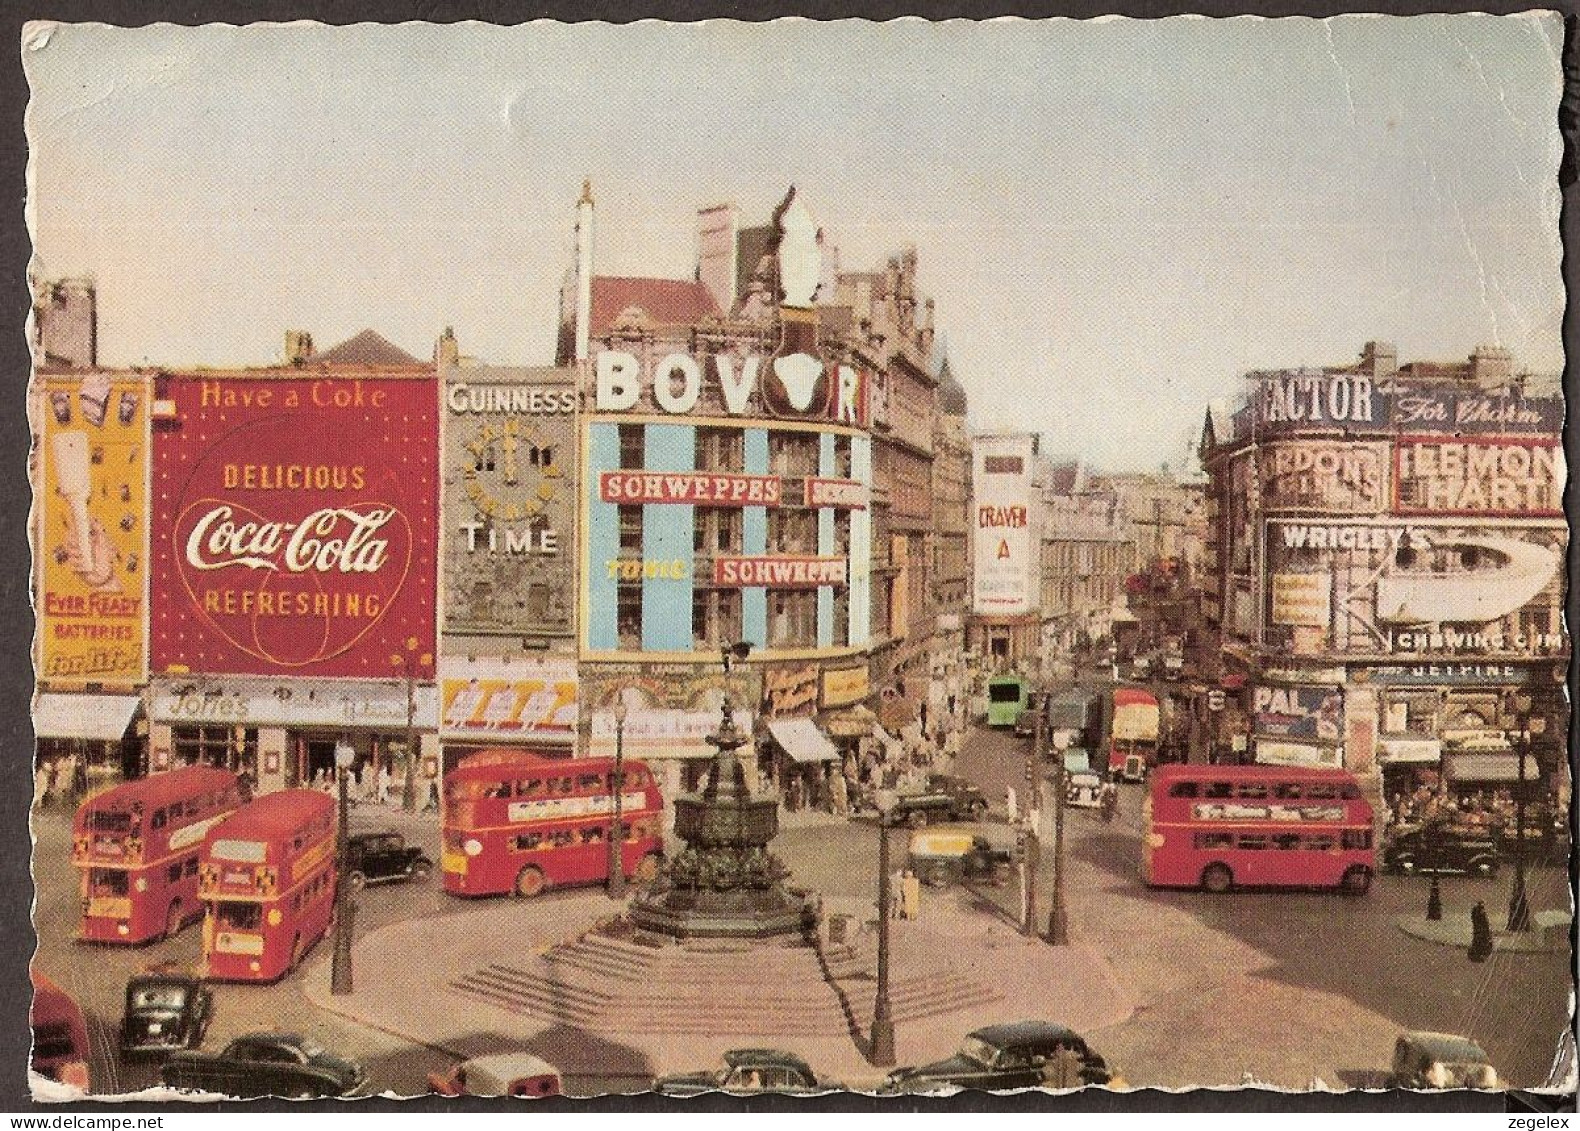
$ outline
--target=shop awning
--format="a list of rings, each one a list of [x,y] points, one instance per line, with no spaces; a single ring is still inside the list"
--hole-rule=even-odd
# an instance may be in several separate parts
[[[835,761],[840,757],[839,752],[812,720],[807,718],[769,720],[767,724],[768,729],[773,738],[796,763],[813,763]]]
[[[1443,755],[1444,770],[1449,781],[1457,783],[1513,783],[1519,781],[1519,756],[1511,752],[1481,753],[1448,752]],[[1528,759],[1526,768],[1528,779],[1533,780],[1539,775],[1533,759]]]
[[[1440,741],[1433,739],[1392,739],[1384,738],[1379,741],[1379,762],[1384,765],[1421,764],[1437,764],[1441,761],[1442,745]]]
[[[857,704],[847,708],[825,712],[822,717],[822,728],[826,734],[838,738],[864,738],[872,736],[877,716],[865,705]]]
[[[40,738],[71,738],[96,741],[117,741],[123,738],[141,703],[140,697],[128,695],[41,693],[33,705],[32,716],[35,733]]]

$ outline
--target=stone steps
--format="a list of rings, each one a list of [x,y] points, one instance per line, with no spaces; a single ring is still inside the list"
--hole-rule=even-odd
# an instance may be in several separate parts
[[[872,956],[846,944],[824,955],[823,965],[810,946],[715,943],[651,947],[635,941],[593,933],[518,963],[490,963],[450,983],[452,991],[544,1022],[598,1031],[661,1033],[681,1035],[736,1034],[764,1037],[835,1037],[849,1034],[852,1018],[859,1024],[871,1015],[875,991]],[[914,1020],[956,1013],[1001,998],[1001,994],[958,972],[944,960],[928,960],[922,969],[912,968],[891,980],[890,1001],[895,1020]]]

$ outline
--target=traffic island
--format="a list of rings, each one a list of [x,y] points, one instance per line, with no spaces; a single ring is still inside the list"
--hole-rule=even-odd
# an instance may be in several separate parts
[[[1570,914],[1561,910],[1533,911],[1531,930],[1522,932],[1494,931],[1493,936],[1493,950],[1502,952],[1532,954],[1564,952],[1570,945]],[[1435,921],[1422,916],[1398,916],[1394,921],[1397,927],[1409,936],[1439,945],[1468,949],[1472,931],[1468,912],[1448,916]]]

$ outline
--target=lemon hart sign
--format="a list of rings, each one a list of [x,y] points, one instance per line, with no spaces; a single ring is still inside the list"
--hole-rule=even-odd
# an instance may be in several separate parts
[[[432,372],[415,375],[179,375],[168,382],[174,410],[155,431],[151,653],[155,669],[214,674],[291,674],[338,677],[386,677],[408,638],[433,641],[437,489],[437,396]]]

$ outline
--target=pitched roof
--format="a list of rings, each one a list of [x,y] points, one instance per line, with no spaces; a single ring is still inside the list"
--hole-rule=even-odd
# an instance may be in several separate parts
[[[965,416],[968,408],[967,395],[963,387],[953,373],[946,353],[937,377],[939,383],[938,402],[939,411],[948,415]]]
[[[653,324],[666,326],[691,325],[706,316],[721,314],[708,288],[698,281],[634,277],[595,276],[592,281],[590,331],[595,334],[611,327],[622,312],[631,307],[642,309]]]
[[[324,351],[315,353],[309,359],[312,363],[376,366],[402,366],[421,365],[421,361],[393,344],[372,329],[365,329],[351,338]]]

